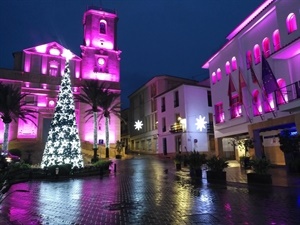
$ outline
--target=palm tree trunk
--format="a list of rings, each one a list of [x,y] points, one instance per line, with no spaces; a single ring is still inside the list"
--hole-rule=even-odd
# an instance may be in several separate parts
[[[109,117],[105,117],[105,126],[106,142],[106,158],[109,158],[109,146],[110,148],[109,143]]]
[[[9,127],[9,123],[4,123],[4,135],[2,148],[2,152],[5,154],[9,153],[8,152],[8,137]]]
[[[98,125],[97,116],[97,112],[93,112],[94,126],[94,136],[93,149],[94,153],[92,162],[93,161],[94,162],[98,161],[97,152],[98,148],[97,143],[98,135],[97,137],[98,131]]]

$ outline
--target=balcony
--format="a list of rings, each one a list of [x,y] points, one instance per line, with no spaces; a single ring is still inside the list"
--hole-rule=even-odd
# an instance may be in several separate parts
[[[214,127],[213,122],[209,122],[206,126],[208,127],[206,127],[207,129],[207,133],[214,133]]]
[[[183,132],[183,128],[182,124],[178,123],[175,124],[170,126],[170,131],[169,129],[170,133],[179,133]]]
[[[280,90],[285,101],[279,100],[283,98],[277,93],[275,94],[279,96],[279,97],[276,98],[276,102],[278,106],[280,111],[285,112],[291,112],[300,111],[300,81],[296,81],[298,82],[293,83],[282,88]]]

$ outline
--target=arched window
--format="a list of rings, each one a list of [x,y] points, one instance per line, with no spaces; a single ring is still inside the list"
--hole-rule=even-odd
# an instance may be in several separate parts
[[[297,30],[297,24],[296,17],[294,13],[290,13],[287,17],[286,22],[287,30],[289,34]]]
[[[232,65],[232,71],[238,70],[237,69],[237,62],[236,57],[232,57],[231,63]]]
[[[286,83],[284,79],[281,78],[277,80],[277,83],[280,90],[276,91],[276,100],[278,105],[285,104],[287,101],[288,103],[288,98],[286,86]]]
[[[225,65],[226,74],[229,75],[231,73],[231,69],[229,61],[227,61]]]
[[[211,76],[212,82],[212,84],[215,84],[216,82],[216,73],[214,71]]]
[[[281,48],[281,43],[279,30],[278,29],[274,31],[273,34],[273,40],[274,50],[277,51]]]
[[[269,95],[268,93],[267,99],[266,99],[264,107],[265,111],[265,112],[269,112],[274,111],[275,105],[273,97],[273,95],[271,92]]]
[[[106,34],[106,26],[107,24],[105,20],[100,20],[100,33],[102,34]]]
[[[222,78],[222,75],[221,70],[219,67],[217,70],[217,79],[219,82]]]
[[[262,114],[262,109],[260,95],[259,96],[259,91],[255,89],[252,94],[253,98],[253,114],[254,116],[258,116],[258,115]]]
[[[268,39],[267,37],[263,39],[262,44],[263,52],[265,57],[268,58],[270,55],[271,54],[270,49],[270,44],[269,37]]]
[[[261,52],[260,47],[257,43],[254,47],[254,51],[252,52],[254,52],[254,56],[255,64],[256,64],[260,63],[261,59]]]
[[[247,50],[246,57],[247,69],[249,69],[252,64],[252,54],[250,50],[248,52]]]

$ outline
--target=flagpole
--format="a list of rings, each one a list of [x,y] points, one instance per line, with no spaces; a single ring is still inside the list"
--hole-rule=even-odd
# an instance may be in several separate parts
[[[268,98],[267,94],[265,90],[260,83],[256,76],[253,68],[251,64],[250,66],[251,74],[252,75],[252,79],[254,78],[255,80],[251,80],[254,82],[252,83],[257,83],[263,95],[265,103],[266,101],[271,110],[274,117],[276,118],[276,117],[275,113],[270,104],[268,100]]]
[[[239,69],[239,76],[241,76],[244,82],[248,92],[251,97],[252,106],[255,105],[255,107],[260,116],[261,120],[265,120],[264,119],[262,115],[263,114],[259,112],[259,109],[257,105],[255,104],[254,103],[251,92],[246,82],[245,81],[245,80],[240,68]],[[244,108],[245,106],[243,102]],[[241,86],[240,88],[242,88]],[[241,89],[240,91],[242,91]]]

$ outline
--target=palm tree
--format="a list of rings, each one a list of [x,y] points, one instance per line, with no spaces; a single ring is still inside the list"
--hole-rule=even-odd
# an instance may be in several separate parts
[[[106,158],[109,158],[109,123],[111,114],[115,115],[117,117],[122,120],[121,115],[120,93],[113,92],[108,89],[110,88],[106,88],[104,89],[103,90],[103,98],[100,99],[99,105],[101,109],[100,120],[104,117],[105,119],[105,139],[106,151]]]
[[[94,126],[94,134],[93,149],[94,153],[93,157],[92,162],[94,162],[98,161],[97,151],[98,149],[97,144],[98,136],[97,138],[98,132],[98,121],[97,119],[99,115],[97,114],[102,110],[99,106],[100,99],[104,98],[103,97],[103,91],[105,87],[105,83],[98,80],[86,80],[84,85],[82,87],[82,91],[84,92],[79,95],[75,96],[75,100],[82,103],[86,104],[90,106],[85,112],[85,116],[86,120],[87,121],[93,118]]]
[[[22,93],[20,88],[11,84],[4,84],[0,81],[0,117],[4,124],[4,134],[3,141],[2,150],[4,154],[8,154],[8,140],[9,126],[12,121],[18,122],[17,121],[18,118],[27,123],[27,119],[36,125],[35,121],[32,120],[32,118],[36,118],[35,114],[38,111],[24,107],[30,103],[35,103],[31,101],[29,102],[24,101],[28,94]]]

